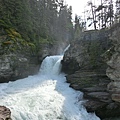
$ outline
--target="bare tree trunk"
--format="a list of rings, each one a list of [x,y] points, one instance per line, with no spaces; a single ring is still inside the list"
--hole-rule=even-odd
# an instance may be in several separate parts
[[[101,10],[101,20],[102,26],[102,28],[104,23],[103,22],[103,10]],[[101,1],[101,7],[103,3],[103,1],[102,0]]]
[[[96,31],[96,27],[95,14],[93,8],[93,3],[91,3],[91,7],[93,19],[94,28]]]

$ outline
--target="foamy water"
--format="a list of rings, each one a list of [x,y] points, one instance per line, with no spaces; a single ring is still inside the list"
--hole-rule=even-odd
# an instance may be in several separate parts
[[[65,75],[61,73],[60,72],[61,66],[60,62],[62,58],[62,56],[50,56],[45,59],[42,64],[41,67],[40,71],[38,75],[30,76],[27,78],[21,79],[14,82],[12,82],[0,84],[0,105],[4,105],[11,109],[12,115],[12,119],[15,120],[101,120],[94,114],[88,114],[84,108],[81,104],[82,102],[82,93],[74,90],[70,88],[68,83],[66,83]],[[78,98],[81,99],[81,101],[78,101]]]

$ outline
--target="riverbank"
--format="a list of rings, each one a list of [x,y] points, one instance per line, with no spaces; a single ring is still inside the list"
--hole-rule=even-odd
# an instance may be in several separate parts
[[[97,116],[98,116],[102,119],[114,117],[118,117],[120,116],[120,112],[119,95],[118,97],[119,89],[119,85],[115,84],[114,83],[114,82],[111,83],[112,78],[115,78],[115,82],[119,82],[119,78],[117,78],[117,73],[120,73],[119,68],[119,59],[119,55],[115,53],[114,52],[114,47],[112,43],[114,40],[112,42],[109,36],[111,32],[112,31],[106,30],[102,30],[98,31],[89,31],[82,33],[81,32],[81,37],[72,42],[69,49],[66,52],[63,59],[62,63],[63,67],[62,70],[67,74],[66,78],[68,83],[70,83],[70,87],[74,88],[75,90],[79,90],[83,92],[84,94],[84,99],[88,101],[84,104],[88,112],[95,112]],[[110,60],[112,58],[110,57],[115,58],[116,54],[117,56],[117,62],[115,62],[115,59],[112,59],[112,62],[108,62],[108,66],[106,62]],[[119,40],[118,40],[115,48],[116,48],[117,52],[119,47]],[[111,96],[111,94],[115,94],[114,93],[118,95],[115,95]],[[117,89],[115,89],[114,85],[115,87],[116,85]],[[107,69],[109,64],[109,69]],[[114,73],[114,68],[116,69]],[[112,56],[113,54],[114,53],[114,56]],[[115,37],[116,36],[112,37],[115,38]]]

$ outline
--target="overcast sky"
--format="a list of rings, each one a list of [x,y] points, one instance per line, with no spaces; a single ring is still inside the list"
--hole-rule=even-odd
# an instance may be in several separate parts
[[[73,16],[76,14],[79,16],[83,15],[84,9],[85,5],[86,7],[87,1],[90,1],[88,0],[64,0],[66,1],[66,5],[67,3],[70,7],[71,4],[73,11]]]
[[[95,5],[100,5],[101,1],[100,3],[101,0],[64,0],[67,5],[68,3],[68,6],[72,6],[72,10],[73,16],[72,14],[73,21],[75,18],[75,14],[77,14],[77,15],[82,17],[82,19],[86,19],[89,15],[89,13],[84,15],[84,11],[89,10],[90,9],[87,4],[88,1],[92,1]],[[113,0],[114,4],[116,0]]]

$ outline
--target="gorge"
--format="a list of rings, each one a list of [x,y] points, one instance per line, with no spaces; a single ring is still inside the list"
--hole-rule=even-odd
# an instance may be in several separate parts
[[[20,116],[20,119],[24,119],[24,115],[17,115],[20,113],[16,113],[10,105],[15,101],[19,100],[19,94],[22,95],[21,91],[26,95],[31,93],[25,90],[30,89],[32,94],[29,99],[28,99],[29,95],[24,97],[23,102],[26,98],[29,100],[24,103],[24,107],[30,99],[30,104],[32,104],[32,101],[37,108],[39,102],[32,98],[39,96],[37,92],[35,95],[32,91],[40,91],[36,88],[33,90],[34,86],[43,86],[38,84],[40,81],[40,84],[44,83],[42,78],[45,78],[44,81],[48,80],[48,83],[46,83],[45,88],[39,88],[45,92],[45,96],[42,94],[46,98],[46,95],[51,97],[44,91],[52,85],[53,85],[55,90],[58,89],[54,86],[58,86],[63,82],[67,87],[71,87],[76,90],[76,92],[73,90],[77,96],[73,96],[73,97],[75,101],[83,101],[79,105],[79,107],[83,106],[88,110],[86,111],[94,113],[103,120],[107,118],[111,120],[115,117],[119,117],[120,108],[119,107],[119,97],[115,96],[119,94],[119,90],[114,87],[115,85],[109,78],[113,79],[110,72],[111,66],[111,59],[115,66],[117,62],[113,61],[117,59],[112,59],[111,55],[119,55],[118,53],[116,54],[115,50],[119,50],[119,38],[114,40],[118,40],[117,43],[115,41],[115,49],[113,47],[114,39],[110,40],[109,37],[109,31],[100,30],[102,31],[87,31],[82,33],[80,38],[74,41],[72,41],[65,51],[62,61],[60,56],[58,57],[56,56],[46,57],[46,59],[49,59],[46,63],[45,59],[43,62],[45,66],[40,65],[41,62],[45,56],[49,56],[54,50],[50,51],[49,47],[44,47],[40,58],[33,55],[27,55],[29,56],[21,55],[3,55],[5,56],[0,58],[1,62],[0,61],[1,69],[0,67],[1,73],[1,80],[9,82],[10,83],[5,83],[1,84],[1,99],[1,103],[11,109],[12,113],[14,119],[18,119],[14,116]],[[67,75],[60,75],[60,78],[53,77],[56,73],[59,77],[58,73],[60,72],[59,66],[60,60],[62,65],[62,69]],[[53,61],[56,61],[60,57],[53,70],[55,72],[53,73],[52,72]],[[86,102],[82,100],[79,91],[83,91],[83,97]],[[42,76],[38,73],[39,69],[39,65],[43,70],[39,70],[43,75]],[[31,109],[28,104],[27,108],[21,108],[20,112],[24,109]],[[82,118],[79,116],[82,120],[89,120],[89,117]],[[114,38],[118,36],[118,33],[114,32]],[[66,88],[58,87],[62,89],[62,95],[65,94],[63,89]],[[82,109],[82,112],[88,115],[89,116],[87,112]],[[95,117],[91,117],[96,120],[100,119],[91,114]],[[45,74],[54,74],[47,77],[47,79]],[[70,97],[66,103],[67,105],[71,99]],[[17,112],[17,106],[22,106],[17,103],[16,108]],[[119,74],[119,67],[116,67],[117,70]],[[14,94],[15,96],[11,98],[11,94]],[[14,82],[11,82],[17,79],[20,79]],[[29,119],[28,115],[25,119]],[[66,99],[64,98],[60,98],[61,100]],[[67,119],[65,118],[58,118],[59,119]],[[34,76],[28,76],[38,74]],[[114,80],[117,82],[117,78]],[[51,83],[49,79],[53,81]],[[22,96],[21,97],[20,103],[22,99]],[[110,66],[108,69],[108,64]],[[20,78],[25,78],[21,80]],[[112,97],[110,96],[112,92]],[[36,103],[33,102],[35,101],[38,102]],[[69,119],[74,120],[72,119],[68,117]],[[46,103],[47,105],[50,103]],[[70,96],[72,97],[71,93]],[[119,26],[118,29],[119,32]],[[66,80],[65,77],[63,77],[66,76]],[[72,88],[67,88],[70,89]],[[82,113],[78,110],[79,112]]]
[[[67,74],[66,78],[68,83],[70,83],[70,87],[71,87],[77,90],[84,92],[84,99],[88,100],[84,105],[86,108],[88,112],[94,112],[102,119],[106,118],[114,120],[114,117],[119,117],[120,110],[119,97],[119,72],[120,74],[119,67],[119,40],[120,42],[118,35],[119,37],[118,31],[119,33],[119,27],[115,26],[117,27],[112,31],[114,31],[114,35],[113,32],[111,35],[111,30],[105,31],[106,30],[96,31],[92,31],[84,32],[79,39],[71,43],[71,45],[70,49],[66,52],[62,61],[63,68],[62,68],[65,73],[67,73]]]
[[[66,120],[100,120],[120,120],[120,8],[120,0],[116,0],[116,4],[113,11],[113,4],[112,0],[105,0],[107,3],[107,7],[99,5],[95,7],[91,1],[89,3],[93,16],[90,15],[87,19],[89,21],[83,21],[80,16],[75,15],[74,21],[72,17],[72,6],[67,5],[64,0],[0,0],[0,120],[42,120],[53,120],[59,119]],[[94,26],[94,30],[88,30],[88,26]],[[69,45],[62,56],[63,51],[67,45]],[[106,3],[102,4],[106,6]],[[104,19],[102,18],[104,13]],[[101,5],[103,1],[101,0]]]
[[[67,83],[63,73],[60,73],[62,56],[49,56],[51,57],[47,57],[43,60],[39,73],[36,75],[32,76],[12,82],[0,84],[0,103],[2,103],[2,105],[6,106],[11,109],[12,115],[12,120],[101,120],[97,117],[96,117],[94,113],[91,114],[86,112],[85,108],[82,105],[83,100],[82,99],[82,93],[76,91],[71,88],[69,88],[69,84]]]

